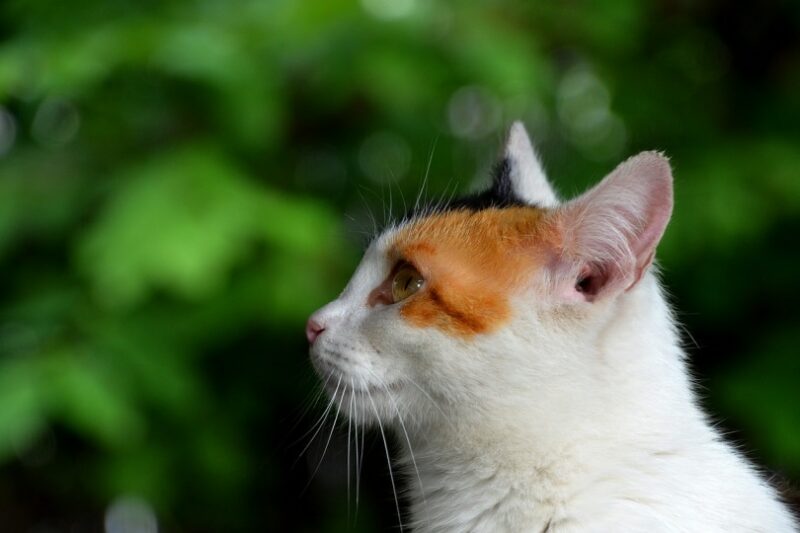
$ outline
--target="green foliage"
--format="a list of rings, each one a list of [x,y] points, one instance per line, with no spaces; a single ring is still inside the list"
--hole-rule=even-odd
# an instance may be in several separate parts
[[[313,388],[301,329],[307,314],[338,293],[358,258],[360,241],[390,210],[397,214],[426,180],[429,197],[468,189],[483,181],[509,121],[526,120],[558,189],[567,197],[598,179],[618,161],[640,149],[662,148],[673,158],[678,208],[659,253],[665,278],[700,349],[690,349],[711,405],[768,466],[800,479],[797,367],[796,242],[800,210],[798,9],[786,3],[767,7],[625,1],[596,4],[573,2],[371,0],[99,1],[8,0],[0,6],[0,292],[0,515],[12,532],[36,527],[97,530],[108,505],[124,494],[138,495],[154,507],[166,531],[373,530],[394,524],[377,480],[367,483],[357,523],[347,514],[346,475],[324,470],[305,494],[305,462],[291,471],[294,410]]]

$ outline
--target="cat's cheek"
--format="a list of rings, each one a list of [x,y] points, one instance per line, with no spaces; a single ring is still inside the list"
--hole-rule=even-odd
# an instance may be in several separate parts
[[[415,352],[424,347],[425,329],[411,325],[401,316],[399,308],[395,307],[386,311],[387,312],[377,320],[366,320],[364,326],[364,334],[368,341],[375,347],[378,354],[383,359],[396,360],[406,355]]]
[[[434,328],[454,338],[467,339],[499,329],[510,319],[510,310],[504,294],[481,294],[475,293],[453,294],[434,289],[430,289],[402,307],[400,314],[403,320],[409,325],[416,328]]]

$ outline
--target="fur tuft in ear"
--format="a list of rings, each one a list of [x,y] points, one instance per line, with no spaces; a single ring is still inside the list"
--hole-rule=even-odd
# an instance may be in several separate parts
[[[547,179],[524,126],[520,121],[512,123],[504,153],[504,161],[508,166],[508,177],[512,190],[517,197],[529,204],[533,204],[543,207],[553,207],[558,205],[558,199]]]
[[[652,262],[656,247],[663,234],[672,211],[673,198],[671,169],[667,158],[656,152],[643,152],[623,162],[599,184],[582,195],[563,206],[556,215],[563,239],[561,265],[567,267],[573,288],[588,301],[613,290],[628,290],[638,282]]]

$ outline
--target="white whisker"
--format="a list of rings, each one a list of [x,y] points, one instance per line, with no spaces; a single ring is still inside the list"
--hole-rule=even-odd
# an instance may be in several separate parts
[[[388,445],[383,427],[378,410],[377,409],[367,386],[365,386],[364,389],[371,404],[377,420],[385,451],[391,484],[395,501],[395,504],[399,522],[399,528],[402,533],[403,529],[402,515],[401,512],[393,473]]]
[[[438,135],[432,147],[430,152],[422,185],[418,193],[415,203],[414,208],[414,212],[419,208],[419,204],[424,194],[425,194],[429,176],[435,151],[438,143]]]
[[[401,199],[403,203],[403,216],[405,217],[408,210],[408,207],[402,188],[398,182],[398,190],[401,196]]]
[[[353,413],[354,394],[355,388],[353,384],[353,380],[351,378],[351,389],[350,400],[348,408],[348,417],[347,440],[347,466],[346,470],[347,474],[347,521],[350,522],[350,507],[351,503],[350,476],[351,432]]]
[[[400,411],[392,395],[390,390],[383,380],[378,377],[375,373],[367,369],[370,374],[386,392],[387,395],[398,417],[399,422],[406,441],[411,459],[418,481],[420,487],[420,491],[423,501],[427,502],[421,477],[413,451],[412,444]]]
[[[377,236],[378,232],[378,224],[371,207],[368,202],[361,189],[359,189],[358,193],[360,197],[363,202],[371,221],[373,229],[372,237]]]
[[[447,423],[451,425],[451,428],[453,428],[452,422],[444,411],[428,392],[423,389],[417,382],[410,377],[406,376],[405,379],[406,380],[417,388],[421,392],[425,395],[425,396],[431,403],[439,412]]]
[[[316,426],[316,430],[306,445],[298,456],[298,459],[304,455],[324,425],[324,421],[334,404],[335,398],[341,383],[341,377],[340,377],[335,390],[329,401],[328,405],[320,418],[306,434],[311,432]]]
[[[316,408],[319,401],[324,395],[324,390],[330,379],[330,375],[326,380],[324,385],[316,387],[316,390],[312,391],[304,402],[300,412],[295,421],[287,432],[290,435],[310,412],[312,409]],[[311,429],[306,431],[303,435],[299,437],[290,443],[289,446],[293,446],[304,439],[313,429],[316,424]]]
[[[388,187],[389,193],[389,206],[388,217],[384,224],[384,225],[388,225],[393,219],[394,208],[393,205],[393,195],[391,183]]]
[[[366,432],[365,428],[362,428],[361,433],[361,445],[360,456],[358,465],[356,481],[357,485],[356,490],[357,491],[356,498],[357,505],[358,505],[359,487],[360,478],[361,474],[361,470],[363,466],[364,461],[365,443],[365,436]]]
[[[335,414],[333,423],[331,429],[321,456],[319,461],[314,471],[309,479],[309,484],[313,479],[321,466],[324,460],[327,450],[328,449],[334,432],[336,428],[336,424],[340,413],[339,409],[337,407]],[[341,376],[338,382],[341,383]],[[338,384],[337,389],[338,391]],[[335,399],[335,393],[334,396]]]

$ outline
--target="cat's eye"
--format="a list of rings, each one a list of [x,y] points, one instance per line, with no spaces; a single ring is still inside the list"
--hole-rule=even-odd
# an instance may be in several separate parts
[[[394,303],[404,300],[420,290],[424,283],[424,279],[418,271],[410,265],[403,265],[396,273],[392,281],[392,298]]]

